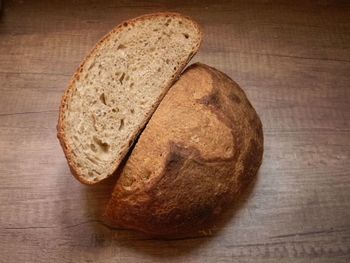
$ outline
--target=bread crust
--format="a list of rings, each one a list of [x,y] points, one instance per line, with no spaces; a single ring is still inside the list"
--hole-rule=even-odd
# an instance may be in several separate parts
[[[152,236],[167,237],[178,237],[201,230],[219,214],[226,207],[234,202],[255,176],[262,162],[263,150],[263,136],[262,125],[258,115],[239,86],[226,75],[211,67],[198,63],[187,68],[180,78],[172,87],[162,101],[141,135],[116,184],[112,197],[107,206],[104,215],[105,222],[112,226],[142,231]]]
[[[80,73],[83,71],[86,61],[95,55],[98,50],[112,35],[117,34],[123,30],[123,28],[130,24],[132,25],[137,22],[149,19],[155,17],[175,17],[189,20],[197,30],[200,37],[197,45],[189,56],[186,62],[179,66],[173,78],[165,85],[166,87],[163,92],[146,117],[132,135],[129,142],[125,143],[125,146],[119,158],[115,160],[113,167],[114,173],[110,174],[102,180],[107,178],[114,174],[136,139],[139,134],[150,118],[167,91],[179,76],[184,68],[199,49],[203,38],[203,34],[199,25],[191,18],[175,12],[160,12],[158,13],[147,14],[123,22],[121,23],[99,40],[95,46],[85,58],[76,71],[71,79],[67,88],[62,98],[59,110],[59,114],[57,128],[57,136],[64,152],[70,169],[75,178],[82,183],[89,185],[97,183],[101,181],[92,181],[85,178],[83,174],[80,173],[80,170],[74,162],[72,155],[72,150],[67,141],[65,133],[64,113],[67,107],[67,102],[69,97],[74,91],[75,87],[75,83],[80,77]]]

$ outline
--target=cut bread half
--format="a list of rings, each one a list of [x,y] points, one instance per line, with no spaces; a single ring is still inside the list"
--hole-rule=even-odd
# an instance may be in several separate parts
[[[169,88],[198,49],[202,39],[202,34],[196,22],[189,18],[175,13],[158,13],[143,16],[124,22],[115,28],[98,43],[75,73],[62,99],[59,116],[58,127],[58,137],[62,146],[72,172],[79,181],[88,184],[94,184],[112,175],[116,170],[136,138],[147,122]]]

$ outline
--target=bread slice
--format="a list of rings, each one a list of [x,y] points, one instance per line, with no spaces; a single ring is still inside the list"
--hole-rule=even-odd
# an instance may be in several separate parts
[[[228,206],[233,204],[254,178],[262,161],[263,151],[263,134],[262,125],[258,115],[250,103],[243,90],[225,74],[211,67],[198,63],[187,68],[180,78],[171,88],[162,101],[139,138],[118,179],[111,199],[105,210],[104,218],[106,223],[113,226],[142,231],[151,235],[169,238],[185,236],[206,228],[210,222]]]
[[[80,181],[87,184],[91,184],[101,181],[114,173],[136,138],[169,88],[198,49],[202,39],[202,34],[196,22],[189,18],[176,13],[156,13],[142,16],[122,23],[105,36],[94,48],[76,72],[73,77],[62,99],[59,116],[58,127],[58,136],[73,174]]]

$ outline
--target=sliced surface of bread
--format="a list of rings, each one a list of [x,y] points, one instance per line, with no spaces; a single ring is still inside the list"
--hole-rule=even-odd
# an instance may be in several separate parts
[[[224,73],[203,64],[194,64],[185,70],[178,81],[173,85],[162,101],[139,138],[118,179],[111,199],[105,211],[104,218],[108,225],[137,230],[156,236],[163,236],[169,238],[182,236],[201,230],[228,206],[233,204],[256,174],[262,160],[263,152],[263,136],[262,125],[258,115],[250,103],[242,89]]]
[[[139,17],[122,23],[105,36],[94,48],[75,73],[62,99],[59,116],[58,127],[58,137],[62,146],[72,172],[79,181],[87,184],[91,184],[101,181],[114,173],[136,138],[149,119],[169,88],[198,49],[202,39],[202,34],[196,22],[189,18],[176,13],[158,13]]]

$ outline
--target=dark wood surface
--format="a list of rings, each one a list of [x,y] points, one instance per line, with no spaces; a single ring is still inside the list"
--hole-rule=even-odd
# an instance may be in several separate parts
[[[350,262],[350,7],[348,1],[224,1],[135,1],[3,1],[0,24],[0,262],[243,262]],[[165,10],[178,11],[193,17],[202,25],[205,33],[203,46],[193,61],[201,61],[224,71],[241,85],[260,115],[264,126],[265,150],[263,163],[255,183],[238,204],[219,220],[210,236],[168,241],[152,240],[139,234],[105,227],[100,221],[101,209],[109,197],[115,178],[95,187],[82,186],[71,176],[56,137],[56,124],[60,99],[73,72],[98,39],[123,20],[146,13]]]

